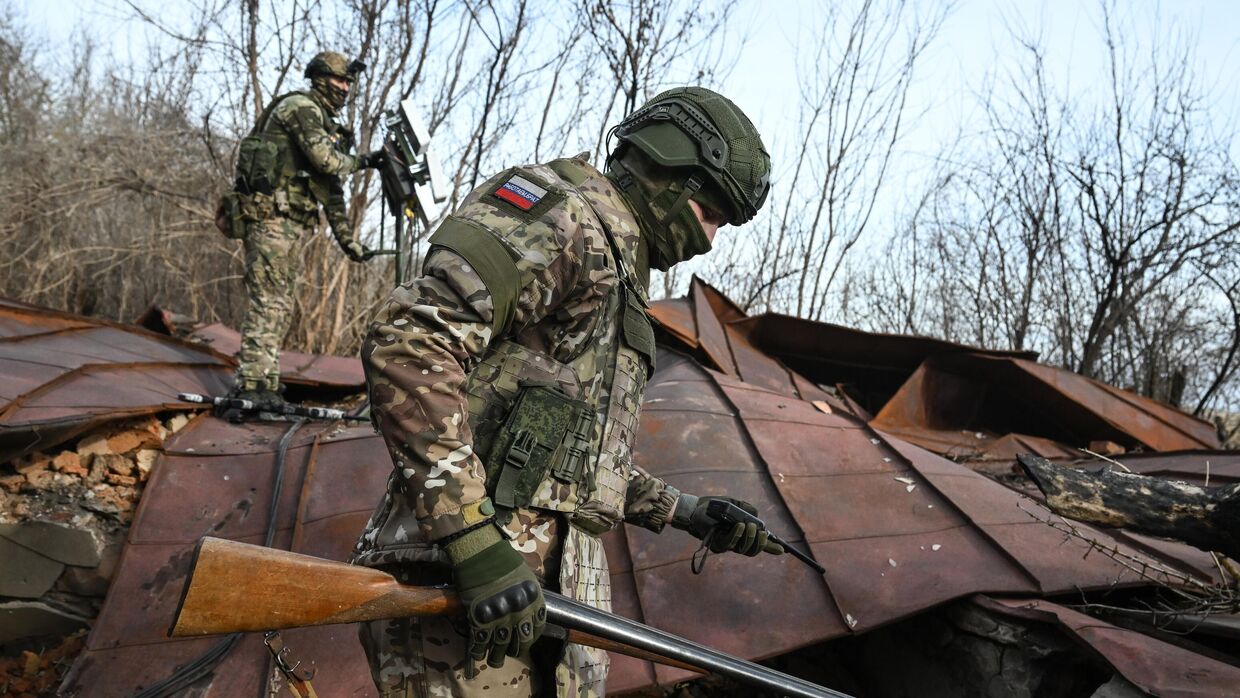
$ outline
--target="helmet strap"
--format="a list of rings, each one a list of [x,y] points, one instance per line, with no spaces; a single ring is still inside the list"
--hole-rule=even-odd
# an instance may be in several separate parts
[[[695,173],[689,177],[684,183],[682,192],[669,209],[659,224],[667,227],[673,220],[687,204],[690,198],[700,190],[704,183]]]
[[[625,195],[627,200],[635,206],[640,217],[648,226],[656,224],[662,225],[663,223],[654,213],[650,207],[644,192],[640,190],[632,170],[619,159],[609,158],[607,164],[608,170],[616,173],[612,179]]]
[[[638,179],[630,167],[619,158],[614,158],[609,161],[607,176],[621,191],[621,195],[635,210],[643,238],[648,241],[647,253],[650,267],[665,271],[672,265],[709,250],[711,245],[696,215],[686,209],[689,198],[703,186],[702,180],[694,174],[685,182],[684,190],[677,198],[673,199],[674,191],[670,188],[651,195],[639,184]],[[651,199],[659,201],[662,210],[667,203],[666,214],[661,217],[656,215],[650,204]]]

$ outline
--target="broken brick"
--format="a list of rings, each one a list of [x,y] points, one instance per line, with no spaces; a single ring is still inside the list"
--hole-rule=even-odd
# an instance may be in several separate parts
[[[113,472],[109,472],[106,476],[106,481],[112,484],[130,486],[136,484],[137,480],[135,477],[117,474]]]
[[[38,673],[41,666],[40,656],[32,651],[26,650],[22,652],[23,670],[23,676],[30,677]]]
[[[132,499],[136,494],[132,488],[124,487],[113,487],[106,485],[97,485],[92,489],[93,498],[82,503],[85,508],[101,513],[115,515],[123,520],[127,517],[123,516],[132,510],[134,505]]]
[[[0,488],[9,493],[15,494],[19,492],[21,488],[25,485],[26,480],[23,475],[10,475],[6,476],[0,476]]]
[[[184,414],[177,414],[171,417],[167,423],[167,428],[169,432],[174,433],[178,431],[188,423],[189,417]]]
[[[125,456],[117,454],[111,454],[102,456],[109,472],[117,475],[126,476],[131,476],[135,468],[134,462],[129,458]]]
[[[108,446],[108,440],[104,434],[97,433],[86,437],[81,440],[78,445],[77,452],[83,457],[103,455],[112,453]]]
[[[55,475],[53,472],[44,469],[42,470],[33,470],[25,474],[26,481],[33,487],[41,489],[49,487],[54,483]]]
[[[126,453],[137,449],[144,442],[144,432],[140,432],[135,430],[130,430],[118,433],[111,436],[106,439],[106,444],[109,452],[117,454]]]
[[[15,461],[15,468],[18,473],[23,475],[29,472],[46,469],[50,463],[50,459],[46,456],[40,453],[33,453]]]
[[[97,484],[102,482],[108,472],[108,463],[105,455],[97,455],[91,457],[90,461],[89,474],[86,479],[87,484]]]
[[[135,460],[138,471],[138,476],[141,481],[147,481],[155,461],[159,454],[159,451],[152,449],[140,449],[136,454]]]
[[[70,475],[76,475],[84,478],[89,475],[89,471],[83,467],[80,456],[75,451],[65,451],[55,457],[51,462],[52,468],[57,471]]]
[[[1091,441],[1089,447],[1089,451],[1106,456],[1111,456],[1123,454],[1127,451],[1123,446],[1112,441]]]

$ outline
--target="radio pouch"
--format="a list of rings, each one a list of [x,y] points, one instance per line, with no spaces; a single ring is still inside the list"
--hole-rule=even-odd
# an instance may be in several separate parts
[[[488,476],[487,488],[496,506],[513,509],[529,506],[547,476],[567,484],[579,483],[584,479],[595,418],[594,410],[585,402],[572,399],[551,384],[541,383],[523,383],[503,427],[498,433],[485,463]]]

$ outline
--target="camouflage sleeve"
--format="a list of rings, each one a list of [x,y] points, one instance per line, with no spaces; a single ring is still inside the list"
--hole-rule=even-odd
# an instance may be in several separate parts
[[[357,158],[338,148],[336,142],[328,132],[324,122],[322,110],[307,100],[294,97],[286,100],[280,104],[276,115],[284,124],[298,146],[315,169],[324,174],[340,176],[347,175],[357,170]]]
[[[493,299],[479,275],[457,254],[445,249],[433,249],[419,278],[394,290],[370,327],[362,352],[374,419],[387,444],[403,492],[430,540],[440,539],[466,528],[466,511],[485,497],[485,470],[478,455],[473,452],[465,385],[468,374],[493,340]],[[553,311],[574,285],[580,266],[580,253],[562,237],[573,227],[501,226],[496,218],[471,214],[467,205],[457,215],[468,215],[479,227],[478,234],[494,234],[513,247],[513,237],[522,241],[525,253],[515,260],[522,284],[515,305],[513,327],[535,322]]]
[[[430,540],[442,538],[465,528],[463,506],[485,498],[485,473],[479,457],[472,451],[472,437],[468,424],[468,406],[463,391],[467,373],[491,340],[489,298],[482,283],[459,256],[441,250],[429,256],[421,277],[395,289],[371,326],[361,353],[369,388],[373,420],[386,441],[404,496],[412,498],[411,507]]]
[[[342,247],[355,239],[346,207],[343,183],[339,178],[332,178],[329,188],[328,196],[324,209],[334,237]]]
[[[656,533],[660,533],[669,521],[680,492],[660,478],[654,476],[634,464],[626,494],[625,519],[628,523],[646,528]]]

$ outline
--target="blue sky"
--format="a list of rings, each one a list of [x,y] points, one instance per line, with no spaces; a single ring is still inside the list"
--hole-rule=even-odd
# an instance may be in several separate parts
[[[1105,68],[1096,31],[1100,14],[1095,3],[1078,0],[958,0],[940,35],[923,60],[909,107],[926,113],[904,147],[909,155],[933,153],[946,133],[975,116],[973,93],[982,87],[990,70],[1019,59],[1007,26],[1039,27],[1047,45],[1051,74],[1060,84],[1083,90],[1102,78]],[[822,0],[781,0],[777,3],[741,0],[736,35],[749,37],[722,89],[750,113],[763,133],[778,134],[795,125],[797,84],[796,48],[799,42],[809,42],[827,4]],[[1235,0],[1179,0],[1172,2],[1135,1],[1120,3],[1144,32],[1185,31],[1195,37],[1201,73],[1211,87],[1219,117],[1233,123],[1240,114],[1240,70],[1235,69],[1240,50],[1240,3]],[[122,20],[129,10],[116,0],[63,0],[57,3],[27,1],[18,5],[33,29],[43,34],[53,46],[64,46],[76,28],[85,26],[96,39],[110,37],[111,51],[119,56],[141,52],[145,30],[135,22]],[[910,3],[923,11],[942,4],[937,0]]]
[[[995,0],[960,0],[922,61],[910,99],[910,110],[926,112],[904,142],[905,168],[916,168],[915,161],[932,156],[957,127],[978,118],[976,96],[991,71],[1015,64],[1021,57],[1011,38],[1010,26],[1039,29],[1047,47],[1048,67],[1055,85],[1083,95],[1105,78],[1105,58],[1098,32],[1101,16],[1096,3],[1078,0],[1009,1]],[[819,0],[781,0],[775,12],[765,2],[747,7],[751,55],[742,57],[724,87],[749,112],[764,134],[792,133],[796,124],[796,42],[807,41],[824,4]],[[1185,32],[1195,40],[1200,74],[1211,93],[1219,129],[1231,130],[1240,114],[1240,3],[1235,0],[1180,0],[1176,2],[1125,2],[1122,9],[1131,13],[1143,40],[1154,33]],[[911,3],[924,9],[935,4],[927,0]]]
[[[888,229],[906,203],[906,192],[915,192],[943,145],[952,141],[959,130],[979,125],[978,91],[984,90],[989,77],[1015,66],[1023,57],[1012,38],[1011,26],[1040,35],[1046,48],[1052,89],[1088,98],[1091,90],[1103,84],[1106,72],[1104,48],[1098,34],[1101,15],[1097,3],[1085,0],[958,0],[936,39],[921,60],[908,104],[908,129],[895,157],[888,190],[882,194],[878,229]],[[800,81],[810,76],[798,75],[798,51],[819,42],[823,15],[833,6],[821,0],[741,0],[727,35],[738,52],[731,72],[723,79],[720,90],[738,102],[755,121],[774,157],[777,181],[781,173],[780,164],[791,162],[790,146],[796,142]],[[1233,131],[1240,115],[1240,71],[1234,69],[1240,53],[1240,0],[1184,0],[1161,2],[1131,0],[1120,4],[1119,11],[1131,20],[1136,36],[1125,36],[1136,44],[1177,34],[1189,36],[1197,51],[1197,71],[1208,91],[1216,130]],[[60,3],[32,2],[18,8],[34,31],[45,36],[52,48],[66,49],[76,29],[83,28],[121,60],[142,54],[148,29],[129,17],[133,13],[119,0],[64,0]],[[939,0],[910,0],[913,9],[924,14],[942,6]],[[175,18],[175,4],[142,1],[165,17]]]

